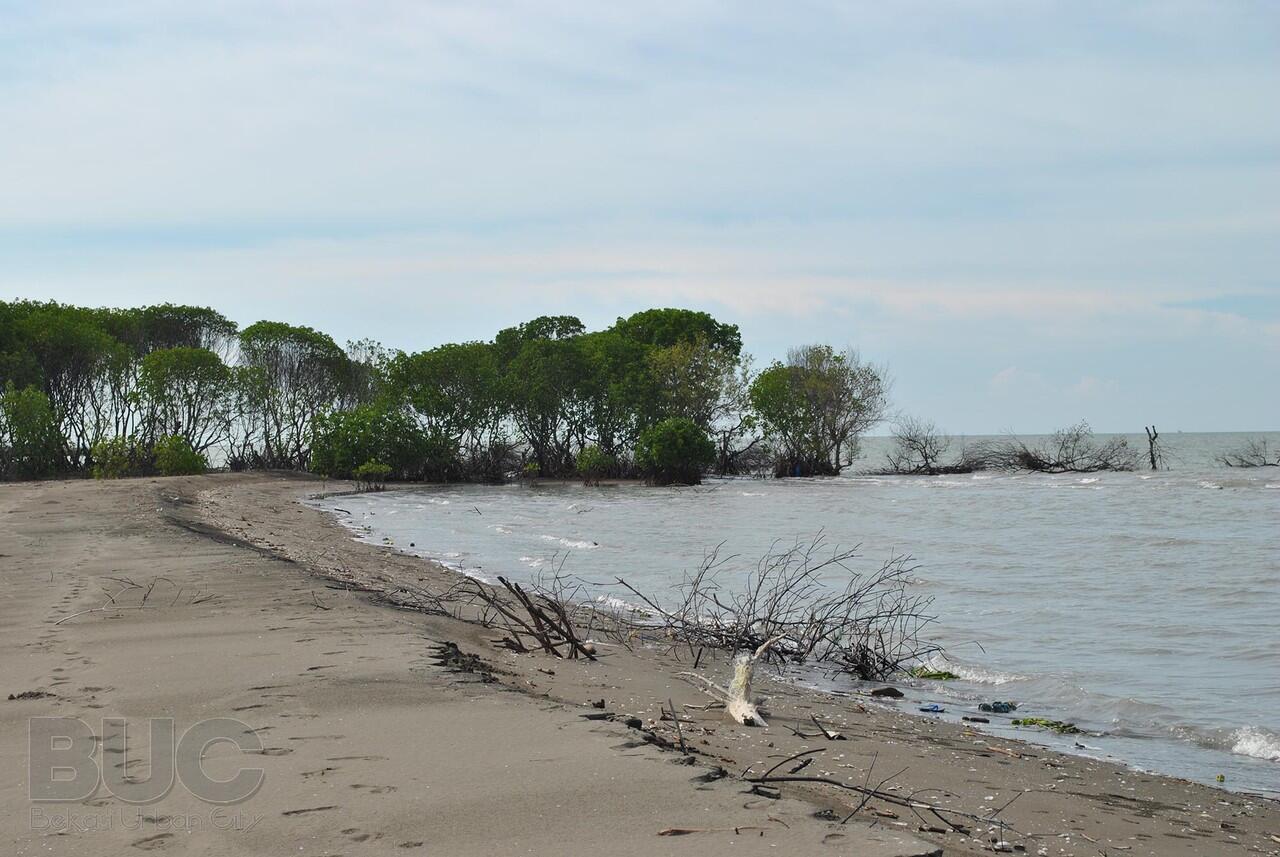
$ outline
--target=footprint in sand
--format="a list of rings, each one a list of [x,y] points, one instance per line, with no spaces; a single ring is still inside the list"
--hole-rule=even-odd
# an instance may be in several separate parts
[[[290,748],[273,747],[275,748],[264,748],[260,750],[248,750],[244,752],[259,754],[266,756],[280,756],[292,753],[294,751]]]
[[[301,776],[307,779],[318,776],[323,777],[329,773],[339,770],[339,768],[335,766],[328,766],[315,770],[303,772]]]
[[[392,793],[398,790],[398,787],[391,785],[379,785],[357,784],[352,784],[350,788],[358,790],[363,790],[374,795],[379,795]]]
[[[362,831],[357,828],[348,828],[340,831],[354,842],[363,842],[376,841],[382,838],[383,833],[370,833]]]
[[[144,838],[131,843],[132,847],[142,850],[154,850],[163,849],[169,840],[173,838],[175,834],[169,833],[162,833],[153,836]]]
[[[287,817],[304,815],[307,814],[327,811],[336,809],[337,805],[327,805],[323,806],[282,811],[282,815]]]

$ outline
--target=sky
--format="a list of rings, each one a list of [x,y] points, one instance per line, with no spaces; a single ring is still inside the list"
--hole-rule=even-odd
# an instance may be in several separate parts
[[[593,329],[654,305],[698,308],[737,325],[760,366],[802,343],[825,342],[889,366],[896,408],[956,433],[1041,432],[1086,418],[1098,431],[1280,430],[1280,3],[967,0],[924,2],[397,2],[0,2],[0,296],[119,306],[171,301],[213,306],[244,325],[266,317],[313,326],[341,341],[369,337],[405,351],[479,338],[541,314],[575,314]]]

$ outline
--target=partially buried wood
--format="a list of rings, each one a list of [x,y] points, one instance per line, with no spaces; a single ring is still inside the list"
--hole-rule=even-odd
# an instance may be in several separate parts
[[[768,726],[757,707],[758,703],[752,700],[752,682],[755,665],[772,646],[784,638],[780,636],[768,640],[753,652],[743,652],[735,658],[733,676],[728,686],[723,688],[700,675],[689,672],[680,673],[679,676],[693,681],[706,693],[724,704],[727,714],[739,724],[749,726]]]

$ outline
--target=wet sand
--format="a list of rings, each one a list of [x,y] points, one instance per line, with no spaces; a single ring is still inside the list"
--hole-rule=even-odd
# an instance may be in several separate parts
[[[999,739],[904,713],[869,699],[806,693],[764,680],[771,726],[756,730],[727,722],[721,712],[689,709],[707,699],[674,674],[690,667],[662,653],[602,645],[599,661],[565,661],[501,650],[492,631],[456,619],[388,606],[377,594],[402,587],[443,588],[453,573],[386,548],[356,543],[338,523],[298,501],[313,493],[343,487],[295,477],[217,475],[198,478],[5,485],[0,495],[0,841],[11,854],[101,854],[153,850],[198,854],[642,854],[843,853],[865,855],[982,854],[997,846],[1031,854],[1128,855],[1280,854],[1280,809],[1274,803]],[[179,730],[213,716],[238,719],[262,751],[246,754],[226,745],[209,750],[208,769],[226,773],[247,765],[264,770],[262,788],[240,804],[214,808],[178,786],[157,802],[133,807],[105,790],[74,804],[35,804],[27,792],[27,722],[38,716],[77,717],[97,728],[102,717],[173,717]],[[984,819],[957,831],[888,802],[873,799],[842,825],[861,798],[830,785],[795,783],[759,795],[739,776],[816,747],[823,751],[799,775],[875,785]],[[436,647],[449,640],[482,660],[492,680],[437,665]],[[683,713],[688,755],[661,747],[678,739],[672,724],[658,719],[670,699]],[[100,751],[96,760],[146,779],[145,761]],[[828,742],[809,719],[814,715],[847,738]],[[722,679],[724,662],[704,660],[701,671]],[[7,700],[28,691],[48,696]]]

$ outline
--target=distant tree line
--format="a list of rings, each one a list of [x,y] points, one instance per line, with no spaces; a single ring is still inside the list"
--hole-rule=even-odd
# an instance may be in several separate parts
[[[392,352],[368,340],[341,347],[322,331],[264,320],[242,329],[212,308],[166,305],[130,309],[97,309],[30,301],[0,302],[0,479],[82,475],[112,476],[198,472],[212,462],[233,469],[291,469],[365,480],[500,480],[513,475],[600,478],[642,476],[657,482],[696,482],[702,473],[770,472],[780,475],[836,475],[857,456],[860,436],[883,418],[889,400],[885,370],[824,345],[805,346],[757,372],[743,350],[738,328],[700,312],[676,309],[644,310],[594,333],[572,316],[545,316],[498,332],[491,341],[448,344],[417,353]]]

